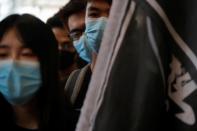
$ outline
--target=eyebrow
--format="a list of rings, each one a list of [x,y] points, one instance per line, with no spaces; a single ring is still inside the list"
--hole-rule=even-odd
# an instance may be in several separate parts
[[[77,32],[84,32],[85,31],[85,27],[79,27],[81,28],[76,28],[71,30],[69,34],[71,34]]]
[[[8,49],[10,47],[8,45],[4,45],[0,44],[0,49]]]
[[[110,8],[106,8],[102,9],[102,10],[96,7],[92,6],[87,9],[90,11],[101,12],[102,11],[106,12],[110,12]]]
[[[0,49],[9,49],[12,48],[8,45],[4,44],[0,44]],[[27,49],[25,48],[29,49],[27,46],[23,45],[20,47],[18,48],[20,48]]]
[[[99,11],[101,10],[95,7],[89,7],[89,9],[87,10],[92,11]]]

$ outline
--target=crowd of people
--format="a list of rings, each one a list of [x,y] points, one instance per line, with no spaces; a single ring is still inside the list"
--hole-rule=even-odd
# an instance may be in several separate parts
[[[171,1],[153,0],[71,0],[63,6],[45,22],[31,14],[12,14],[0,21],[0,130],[5,131],[122,131],[195,131],[197,128],[197,104],[196,100],[197,96],[197,53],[196,38],[197,0],[183,1],[175,0]]]
[[[58,12],[54,14],[45,23],[38,18],[30,14],[13,14],[7,17],[0,22],[0,108],[0,116],[1,128],[8,130],[27,131],[31,130],[40,131],[45,130],[68,131],[72,131],[75,129],[85,97],[94,67],[105,27],[106,27],[112,0],[70,0],[67,4],[60,8]]]

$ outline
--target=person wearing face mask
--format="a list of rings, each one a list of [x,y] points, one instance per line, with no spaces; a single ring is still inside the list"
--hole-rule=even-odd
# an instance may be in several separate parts
[[[69,36],[68,29],[65,27],[64,26],[60,18],[59,18],[58,14],[53,15],[55,16],[50,17],[47,21],[47,23],[51,28],[55,36],[57,41],[58,41],[59,59],[59,75],[62,87],[63,86],[64,86],[68,77],[73,70],[78,69],[76,61],[77,58],[77,54],[75,49],[73,45]]]
[[[65,27],[68,27],[70,38],[71,36],[72,41],[76,42],[75,41],[79,40],[79,39],[84,32],[85,30],[85,13],[87,2],[86,0],[70,0],[65,6],[61,8],[60,13],[61,18],[63,23],[64,23]],[[90,61],[87,58],[85,53],[80,53],[80,57],[84,60],[88,62]]]
[[[58,80],[58,53],[57,42],[50,27],[37,18],[31,15],[27,14],[19,15],[15,14],[7,17],[0,22],[0,108],[0,126],[0,130],[35,131],[41,131],[54,130],[59,131],[70,130],[69,123],[68,108],[65,104],[65,100],[63,92],[63,89],[59,87]]]
[[[107,20],[109,15],[110,8],[112,3],[112,0],[88,0],[86,11],[85,22],[85,27],[86,25],[85,31],[81,37],[79,38],[81,39],[74,40],[74,45],[76,49],[80,56],[82,55],[80,54],[86,54],[86,58],[83,59],[86,59],[90,64],[91,62],[91,70],[93,70],[94,65],[96,61],[96,57],[99,52],[99,50],[103,35],[105,28],[107,24]]]
[[[110,9],[112,2],[112,0],[88,0],[86,9],[86,13],[84,21],[86,27],[84,32],[79,39],[74,39],[73,43],[80,57],[87,61],[89,64],[80,70],[73,71],[70,76],[66,84],[65,89],[66,94],[68,94],[70,102],[74,106],[75,110],[79,110],[78,115],[80,114],[80,111],[87,92],[91,77],[91,75],[93,71],[96,60],[98,54],[104,31],[107,25],[107,21],[109,14]]]

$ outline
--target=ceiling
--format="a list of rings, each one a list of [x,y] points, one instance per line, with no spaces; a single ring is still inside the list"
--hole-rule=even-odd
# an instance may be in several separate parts
[[[66,4],[69,0],[0,0],[0,20],[1,20],[7,16],[14,13],[18,13],[20,14],[25,13],[29,13],[34,15],[38,17],[44,21],[45,21],[51,16],[59,10],[59,8],[60,8]]]

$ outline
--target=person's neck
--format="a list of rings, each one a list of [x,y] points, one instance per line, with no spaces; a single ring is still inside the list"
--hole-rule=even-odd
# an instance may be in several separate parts
[[[96,53],[92,53],[92,61],[90,65],[91,69],[92,73],[93,72],[96,62],[97,58],[97,54]]]
[[[13,110],[15,115],[16,126],[17,125],[23,128],[32,129],[38,129],[39,122],[38,121],[38,116],[37,112],[35,108],[35,104],[34,102],[32,103],[32,102],[27,104],[23,105],[18,106],[20,105],[13,106]]]

